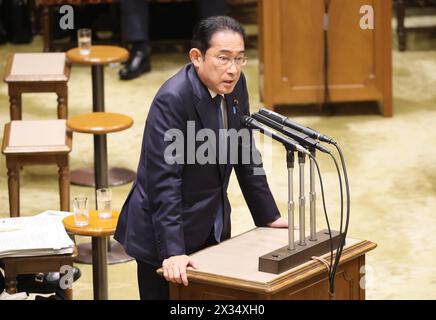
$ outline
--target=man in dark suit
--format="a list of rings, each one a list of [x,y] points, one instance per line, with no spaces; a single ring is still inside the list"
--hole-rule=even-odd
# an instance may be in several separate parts
[[[141,299],[168,299],[168,282],[156,275],[156,269],[162,265],[166,280],[187,285],[186,267],[198,267],[188,255],[203,248],[217,243],[230,237],[230,205],[227,194],[230,175],[233,167],[256,226],[287,227],[287,221],[281,217],[264,175],[253,174],[254,169],[262,169],[262,164],[257,164],[251,159],[243,164],[241,152],[258,152],[252,144],[237,143],[238,158],[236,163],[225,161],[203,163],[198,158],[199,147],[204,146],[201,141],[192,141],[192,136],[206,130],[215,134],[216,140],[209,145],[215,146],[223,141],[218,131],[228,129],[241,130],[240,116],[250,114],[246,81],[241,69],[246,62],[244,44],[244,31],[241,25],[233,19],[225,16],[215,16],[201,21],[194,30],[192,48],[189,53],[191,61],[161,87],[152,103],[146,123],[136,180],[122,209],[114,239],[121,243],[128,254],[136,258],[138,265],[138,279]],[[221,158],[221,148],[215,148],[212,158]],[[181,139],[182,151],[170,149]]]
[[[119,76],[121,80],[128,80],[136,78],[142,74],[151,70],[150,60],[149,29],[149,24],[150,18],[148,1],[142,0],[120,0],[123,40],[127,42],[131,46],[129,59],[124,66],[119,72]],[[196,17],[200,20],[212,16],[225,14],[226,6],[225,0],[195,0]],[[159,17],[165,19],[168,17]]]

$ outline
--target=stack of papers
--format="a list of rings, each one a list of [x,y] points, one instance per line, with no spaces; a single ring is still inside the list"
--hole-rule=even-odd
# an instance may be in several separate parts
[[[30,217],[8,218],[0,219],[0,258],[11,257],[38,256],[44,255],[71,254],[74,249],[74,244],[68,235],[62,223],[63,218],[72,213],[57,211],[47,211],[38,215]]]

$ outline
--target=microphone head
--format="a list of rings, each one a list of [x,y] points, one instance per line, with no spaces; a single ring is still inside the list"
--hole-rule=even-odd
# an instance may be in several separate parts
[[[285,124],[284,123],[287,119],[288,118],[271,110],[261,107],[259,111],[260,114],[265,116],[270,119],[275,121],[281,124]]]
[[[244,115],[240,117],[240,123],[241,121],[242,125],[247,126],[249,126],[250,120],[252,118],[248,117],[250,116]]]
[[[271,112],[267,109],[263,107],[260,108],[258,113],[264,115],[269,115],[270,113]]]

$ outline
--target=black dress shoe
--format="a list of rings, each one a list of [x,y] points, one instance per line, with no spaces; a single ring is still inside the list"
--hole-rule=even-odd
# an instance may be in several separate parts
[[[61,276],[59,272],[51,272],[44,274],[44,279],[46,283],[54,287],[58,287],[60,282],[60,278]],[[81,277],[81,272],[79,268],[73,267],[73,283]]]
[[[150,71],[151,69],[150,60],[150,56],[142,51],[136,51],[126,63],[124,67],[119,71],[119,76],[121,80],[128,80],[136,78],[142,74]]]

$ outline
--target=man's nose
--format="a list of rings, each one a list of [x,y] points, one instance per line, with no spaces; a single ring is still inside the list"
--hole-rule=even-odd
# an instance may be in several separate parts
[[[237,73],[238,69],[236,65],[235,61],[234,62],[233,60],[231,64],[227,70],[227,71],[229,74],[233,74]]]

